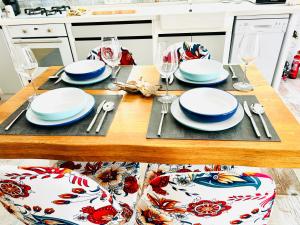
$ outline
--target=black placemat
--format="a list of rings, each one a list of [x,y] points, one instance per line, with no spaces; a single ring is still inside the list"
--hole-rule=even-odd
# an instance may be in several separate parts
[[[188,90],[192,88],[204,86],[209,86],[220,89],[226,91],[231,91],[235,90],[233,87],[233,83],[237,82],[238,81],[243,81],[244,77],[244,73],[240,65],[233,65],[232,67],[235,72],[238,79],[232,80],[231,75],[232,77],[232,73],[230,70],[228,65],[224,65],[223,68],[229,72],[229,76],[228,77],[224,82],[214,85],[202,85],[190,84],[183,82],[179,80],[174,76],[174,80],[172,84],[170,85],[169,86],[169,90],[174,91]],[[166,90],[166,86],[165,79],[160,79],[161,90]],[[248,78],[246,76],[246,81],[249,82]]]
[[[93,84],[87,85],[75,85],[69,84],[63,81],[58,82],[60,83],[54,84],[56,80],[57,79],[48,79],[44,84],[39,87],[39,90],[49,90],[66,87],[76,87],[84,89],[97,90],[106,90],[108,85],[111,83],[111,80],[109,76],[108,78],[101,82]],[[120,82],[127,82],[129,76],[133,67],[134,66],[121,66],[121,68],[118,74],[117,79]]]
[[[0,135],[17,135],[40,136],[105,136],[109,129],[122,98],[122,95],[94,95],[96,103],[93,111],[85,118],[73,124],[59,127],[45,127],[34,125],[28,122],[24,113],[7,132],[5,128],[21,110],[27,106],[28,102],[26,102],[19,108],[7,119],[0,125]],[[87,128],[95,114],[96,108],[105,98],[107,102],[108,101],[114,101],[116,108],[111,112],[107,113],[105,121],[99,133],[95,133],[96,128],[104,112],[102,111],[92,129],[88,134],[86,131]]]
[[[159,138],[157,134],[158,129],[161,116],[161,104],[155,97],[153,103],[151,115],[148,127],[147,138],[154,139],[173,139],[208,140],[228,140],[251,141],[259,141],[271,142],[280,141],[280,139],[273,127],[266,114],[263,115],[265,119],[268,127],[272,136],[272,139],[267,138],[262,124],[258,115],[253,114],[254,118],[262,137],[261,138],[257,138],[252,126],[251,122],[249,118],[246,114],[243,119],[239,124],[232,128],[223,131],[213,132],[199,131],[185,126],[181,124],[175,120],[170,112],[166,116],[163,124],[161,137]],[[248,101],[249,108],[252,103],[257,103],[258,101],[256,97],[252,95],[247,95],[243,96],[235,96],[241,104],[245,101]]]

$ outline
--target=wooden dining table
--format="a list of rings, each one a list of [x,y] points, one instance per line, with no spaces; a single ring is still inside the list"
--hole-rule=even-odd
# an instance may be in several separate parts
[[[146,137],[153,99],[136,94],[128,94],[121,91],[95,90],[85,90],[91,94],[124,94],[111,126],[106,136],[36,136],[14,135],[0,135],[0,158],[11,159],[29,158],[38,159],[74,160],[89,161],[114,161],[143,162],[179,164],[215,164],[281,168],[300,168],[300,127],[298,123],[274,89],[266,83],[262,75],[254,66],[250,66],[248,78],[255,88],[252,92],[243,92],[231,91],[236,95],[255,95],[264,107],[268,116],[280,138],[281,142],[235,141],[203,140],[183,140],[147,139]],[[4,121],[34,93],[32,88],[29,84],[0,106],[0,124]],[[133,66],[129,80],[141,78],[156,85],[159,80],[159,74],[153,65]],[[51,67],[34,80],[35,86],[40,86],[51,76],[61,67]],[[180,94],[182,91],[171,91],[175,94]]]

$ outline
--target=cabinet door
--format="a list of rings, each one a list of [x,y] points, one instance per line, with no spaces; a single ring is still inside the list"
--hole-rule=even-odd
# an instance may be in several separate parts
[[[120,43],[121,41],[122,46],[123,46],[129,50],[132,54],[134,59],[135,59],[136,64],[141,65],[148,65],[153,64],[153,47],[152,39],[126,39],[126,40],[121,38]]]
[[[140,65],[145,64],[153,64],[152,57],[152,39],[124,39],[120,38],[120,43],[121,41],[122,46],[126,48],[132,53],[136,63]],[[76,40],[75,42],[77,54],[79,60],[86,59],[90,51],[91,50],[96,47],[100,45],[101,45],[101,40]]]
[[[101,45],[101,40],[76,40],[75,38],[75,43],[77,54],[78,60],[81,60],[86,59],[86,58],[91,50]]]
[[[223,35],[206,35],[192,36],[192,42],[200,43],[202,45],[207,48],[211,55],[213,60],[214,59],[217,60],[221,62],[223,61],[224,48],[225,40],[225,34]]]
[[[161,42],[166,42],[168,46],[181,42],[191,42],[191,36],[188,35],[184,36],[172,36],[172,34],[167,34],[170,36],[165,35],[159,36],[158,41]]]

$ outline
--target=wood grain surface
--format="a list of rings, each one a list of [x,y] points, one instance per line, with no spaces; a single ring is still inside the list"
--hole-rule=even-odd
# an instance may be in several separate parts
[[[153,140],[145,139],[152,105],[152,99],[130,94],[125,95],[116,114],[115,118],[106,137],[87,137],[29,136],[14,136],[4,135],[0,136],[0,158],[31,158],[73,160],[93,161],[98,160],[115,161],[113,160],[128,161],[172,163],[183,163],[198,164],[211,163],[266,167],[294,167],[300,168],[300,146],[299,142],[300,126],[274,90],[266,84],[260,73],[254,66],[249,69],[249,79],[255,86],[255,90],[247,94],[254,94],[264,106],[266,112],[282,141],[280,143],[262,142],[198,140]],[[16,110],[32,93],[32,88],[27,86],[6,102],[0,106],[0,123]],[[154,66],[137,66],[132,70],[131,79],[143,76],[145,80],[158,84],[159,75]],[[34,81],[38,86],[45,82],[48,76],[54,74],[60,67],[51,67]],[[86,90],[92,94],[112,94],[117,92],[94,90]],[[231,92],[235,94],[245,94],[241,92]],[[182,92],[174,91],[174,95]]]

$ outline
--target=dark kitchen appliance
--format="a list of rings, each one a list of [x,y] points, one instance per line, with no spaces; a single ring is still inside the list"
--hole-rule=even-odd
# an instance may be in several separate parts
[[[2,2],[6,5],[11,5],[13,9],[15,15],[19,15],[20,13],[20,7],[18,1],[19,0],[2,0]]]
[[[44,15],[49,16],[59,14],[61,14],[71,8],[69,7],[71,6],[67,6],[63,5],[64,6],[54,6],[50,8],[52,9],[41,8],[43,7],[32,8],[28,8],[24,9],[24,13],[28,15]]]
[[[286,0],[248,0],[251,2],[255,4],[285,4],[286,2]]]

